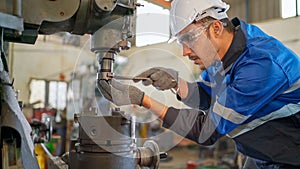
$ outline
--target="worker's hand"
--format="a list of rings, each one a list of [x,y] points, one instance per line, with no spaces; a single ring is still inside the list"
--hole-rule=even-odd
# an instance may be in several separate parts
[[[139,105],[141,106],[144,95],[144,92],[143,92],[139,89],[133,86],[129,85],[123,84],[113,79],[112,79],[111,83],[105,80],[99,80],[98,83],[98,88],[106,99],[112,102],[118,106],[134,104]]]
[[[153,85],[155,87],[159,90],[163,90],[170,89],[174,88],[178,86],[178,72],[172,69],[160,67],[154,67],[136,76],[137,77],[141,77],[150,78],[147,80],[142,80],[143,84],[147,86],[149,85]],[[138,82],[141,80],[134,80],[134,82]]]

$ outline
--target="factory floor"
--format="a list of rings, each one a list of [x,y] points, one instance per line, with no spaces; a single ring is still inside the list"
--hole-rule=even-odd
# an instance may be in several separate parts
[[[237,156],[236,151],[235,153],[235,148],[231,146],[232,140],[224,139],[231,142],[224,142],[224,141],[217,143],[215,147],[206,147],[200,146],[196,144],[190,144],[182,146],[174,146],[171,150],[167,150],[168,158],[164,160],[160,160],[159,169],[217,169],[226,169],[241,168],[243,161],[243,157],[241,154]],[[225,147],[227,149],[221,149]],[[227,145],[223,144],[227,143]]]
[[[187,167],[187,162],[190,161],[195,161],[199,160],[199,149],[191,147],[185,146],[177,146],[179,147],[175,147],[167,152],[168,153],[168,157],[166,160],[162,160],[159,165],[159,169],[186,169]]]

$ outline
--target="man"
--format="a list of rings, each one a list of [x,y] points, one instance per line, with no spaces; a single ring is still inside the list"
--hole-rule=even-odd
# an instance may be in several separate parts
[[[135,87],[124,85],[114,80],[109,83],[100,80],[98,86],[106,98],[118,105],[136,104],[148,108],[163,120],[163,126],[170,129],[183,136],[204,145],[214,144],[221,137],[226,135],[234,140],[238,151],[254,159],[256,165],[260,168],[300,168],[300,60],[296,55],[277,40],[267,35],[256,26],[248,24],[241,20],[236,18],[230,21],[226,15],[229,5],[219,0],[173,0],[170,12],[170,20],[172,34],[183,48],[183,54],[204,70],[200,77],[200,81],[191,83],[180,78],[175,70],[164,68],[152,68],[137,76],[150,78],[142,82],[146,85],[152,85],[161,91],[169,89],[176,90],[177,98],[193,109],[178,109],[164,105],[154,100]]]

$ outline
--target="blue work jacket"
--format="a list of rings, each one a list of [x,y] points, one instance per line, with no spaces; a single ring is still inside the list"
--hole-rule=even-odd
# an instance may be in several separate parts
[[[293,52],[276,39],[268,35],[257,27],[236,18],[231,21],[236,27],[235,36],[229,50],[221,61],[216,61],[210,66],[200,75],[200,79],[197,83],[189,84],[189,91],[190,98],[182,101],[194,109],[178,109],[170,107],[165,116],[163,126],[168,128],[185,137],[204,145],[212,144],[224,135],[233,138],[239,151],[248,156],[273,163],[278,163],[296,166],[300,166],[300,58]]]
[[[240,21],[240,30],[245,37],[244,45],[240,46],[242,52],[238,57],[234,55],[229,51],[223,58],[229,57],[233,58],[236,57],[235,61],[229,65],[224,66],[223,62],[219,63],[215,63],[202,73],[198,84],[210,95],[205,99],[211,99],[214,105],[210,106],[200,103],[200,107],[210,107],[211,119],[217,127],[217,131],[221,134],[227,134],[232,137],[235,137],[253,129],[271,120],[286,117],[300,112],[300,58],[293,52],[276,39],[266,34],[257,27],[253,25]],[[244,42],[237,42],[242,44]]]

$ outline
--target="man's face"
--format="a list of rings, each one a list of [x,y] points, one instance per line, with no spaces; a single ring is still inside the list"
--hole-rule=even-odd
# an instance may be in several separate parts
[[[187,46],[187,45],[183,44],[182,45],[183,56],[187,56],[195,65],[198,65],[201,70],[205,70],[206,69],[203,63],[199,57]]]
[[[199,66],[201,70],[205,70],[207,67],[211,65],[213,61],[218,60],[218,55],[213,45],[210,40],[207,36],[208,32],[207,30],[209,26],[212,22],[208,22],[205,26],[200,25],[192,24],[188,26],[178,34],[177,39],[178,43],[182,46],[183,54],[183,56],[188,56],[190,60],[194,62],[194,64],[199,65]]]

